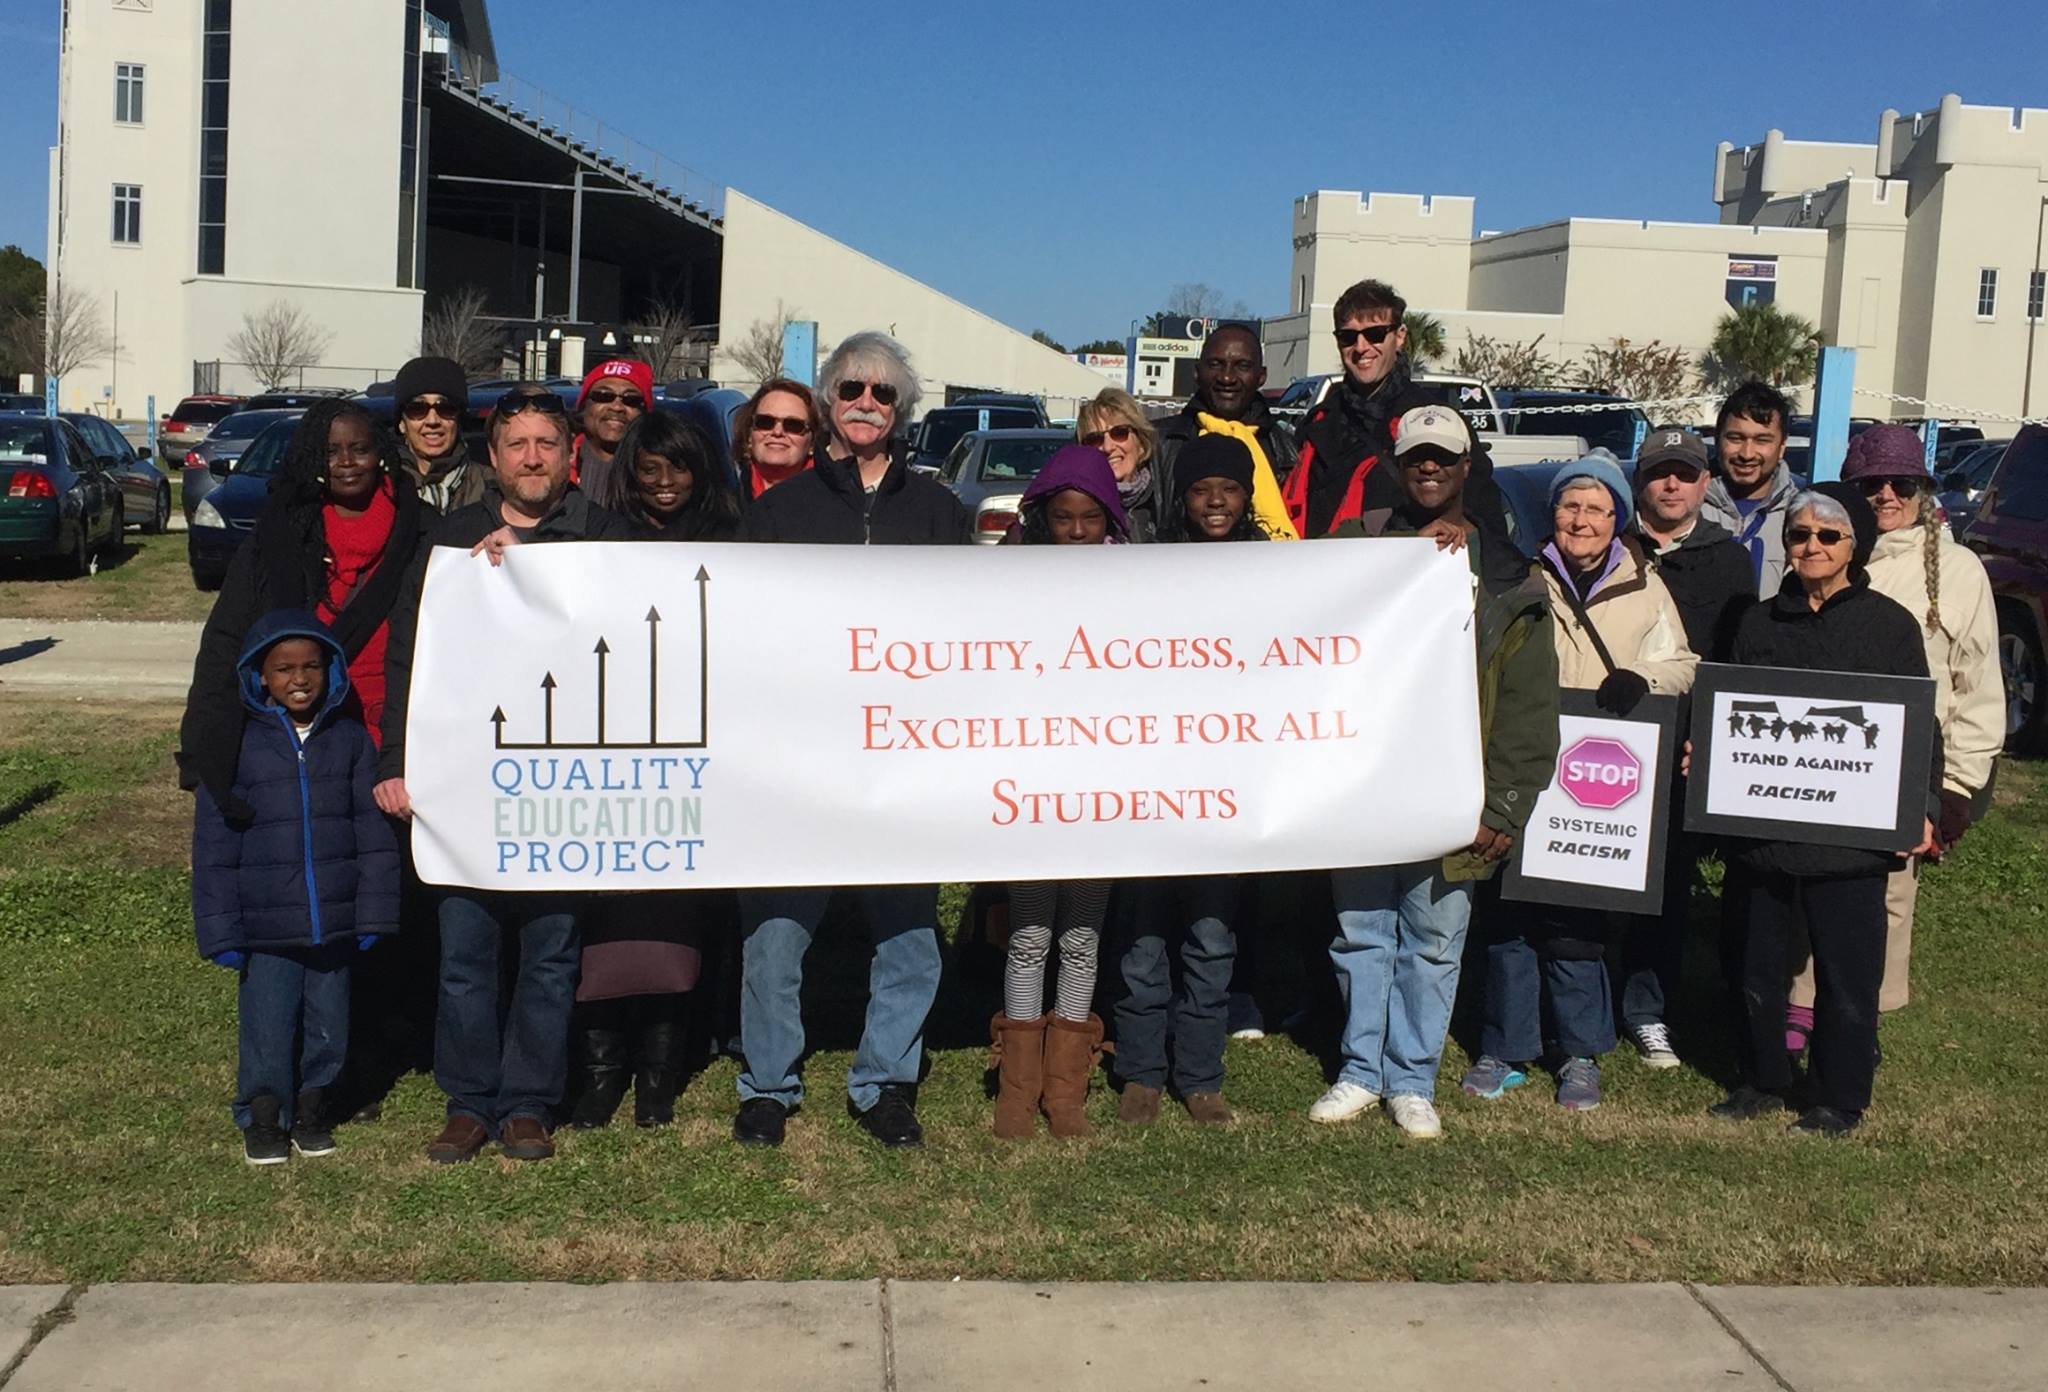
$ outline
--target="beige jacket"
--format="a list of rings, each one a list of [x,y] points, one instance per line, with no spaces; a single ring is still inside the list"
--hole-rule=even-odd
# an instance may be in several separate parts
[[[1646,566],[1634,544],[1624,541],[1623,554],[1616,571],[1585,606],[1617,668],[1634,671],[1645,679],[1652,694],[1682,695],[1692,687],[1699,658],[1688,647],[1680,615],[1664,581]],[[1542,569],[1550,598],[1561,688],[1591,690],[1597,688],[1609,673],[1598,651],[1584,630],[1558,577],[1547,562]]]
[[[1998,657],[1998,626],[1991,588],[1981,559],[1937,524],[1938,549],[1939,627],[1930,632],[1925,624],[1929,601],[1925,561],[1926,526],[1918,524],[1879,535],[1868,569],[1871,587],[1902,605],[1921,627],[1930,675],[1936,683],[1936,717],[1943,741],[1943,787],[1969,796],[1986,787],[2006,734],[2005,696]]]

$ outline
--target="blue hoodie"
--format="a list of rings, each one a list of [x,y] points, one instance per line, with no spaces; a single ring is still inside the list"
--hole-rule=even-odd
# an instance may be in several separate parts
[[[340,710],[349,692],[345,653],[326,628],[309,612],[280,609],[252,625],[238,667],[245,719],[233,792],[255,809],[246,825],[230,825],[205,787],[196,791],[192,892],[197,946],[209,960],[227,952],[309,946],[397,929],[400,865],[394,832],[374,802],[375,752],[362,724]],[[328,652],[325,696],[302,741],[288,713],[270,702],[261,677],[261,657],[275,642],[292,637],[312,638]]]

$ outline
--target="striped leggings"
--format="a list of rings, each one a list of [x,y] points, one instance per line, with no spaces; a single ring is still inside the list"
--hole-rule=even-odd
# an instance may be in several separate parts
[[[1037,1019],[1043,1012],[1045,966],[1058,920],[1059,959],[1055,1012],[1062,1019],[1083,1023],[1090,1017],[1097,973],[1098,945],[1111,885],[1109,880],[1088,879],[1051,882],[1012,883],[1009,892],[1010,933],[1004,983],[1005,1015],[1014,1020]]]

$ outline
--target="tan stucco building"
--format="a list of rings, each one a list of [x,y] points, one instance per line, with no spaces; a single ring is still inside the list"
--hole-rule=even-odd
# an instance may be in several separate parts
[[[1289,314],[1265,321],[1269,371],[1275,380],[1337,370],[1330,308],[1345,286],[1368,276],[1389,281],[1416,307],[1441,319],[1452,352],[1472,334],[1540,345],[1551,357],[1569,360],[1618,336],[1704,352],[1728,306],[1745,298],[1766,298],[1815,322],[1827,344],[1857,348],[1856,415],[1930,415],[1869,393],[1885,392],[2003,414],[2048,410],[2048,339],[2034,344],[2031,392],[2026,388],[2029,340],[2041,332],[2044,269],[2041,234],[2048,203],[2048,110],[1968,106],[1952,94],[1931,110],[1905,115],[1886,110],[1871,145],[1793,141],[1774,129],[1758,144],[1716,150],[1713,183],[1718,222],[1688,223],[1578,218],[1507,232],[1475,231],[1472,198],[1319,190],[1294,201]]]

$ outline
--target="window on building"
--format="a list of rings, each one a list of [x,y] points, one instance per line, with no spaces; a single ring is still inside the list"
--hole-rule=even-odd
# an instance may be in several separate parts
[[[197,272],[203,275],[224,275],[228,156],[228,131],[231,0],[206,0],[203,23],[199,191],[197,229]]]
[[[142,64],[116,63],[115,122],[127,124],[140,124],[143,120],[143,96],[144,68]]]
[[[417,192],[419,152],[421,33],[423,14],[422,0],[408,0],[403,9],[403,37],[401,81],[398,234],[396,284],[402,288],[414,288],[418,277],[417,255],[420,207]]]
[[[1981,319],[1989,319],[1995,316],[1997,290],[1997,280],[1998,274],[1996,268],[1981,268],[1977,297],[1977,316]]]
[[[2027,316],[2030,321],[2041,321],[2044,316],[2044,298],[2048,298],[2048,271],[2035,270],[2030,273],[2028,295]]]
[[[139,244],[141,231],[142,188],[138,185],[116,183],[113,187],[113,210],[112,233],[114,243]]]

